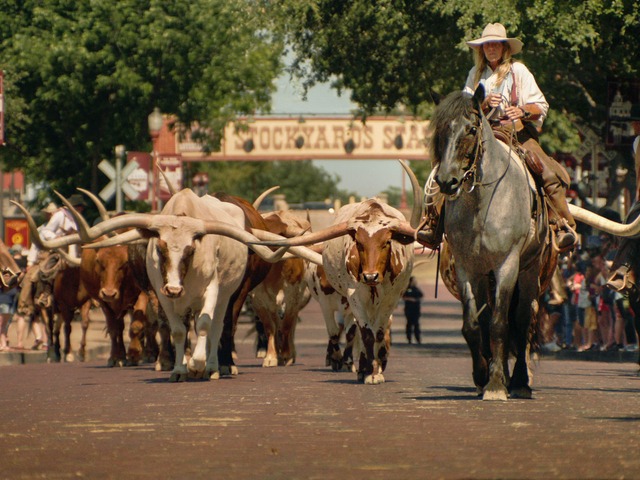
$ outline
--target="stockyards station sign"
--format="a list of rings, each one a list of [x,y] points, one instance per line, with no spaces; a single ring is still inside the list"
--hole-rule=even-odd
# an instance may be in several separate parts
[[[226,127],[225,135],[220,152],[204,153],[200,145],[192,140],[188,134],[183,138],[172,132],[174,142],[160,141],[163,149],[160,153],[177,155],[184,161],[259,161],[324,159],[385,160],[389,159],[428,160],[427,138],[428,122],[400,117],[368,117],[364,123],[349,117],[259,117],[243,121],[243,129],[231,124]]]

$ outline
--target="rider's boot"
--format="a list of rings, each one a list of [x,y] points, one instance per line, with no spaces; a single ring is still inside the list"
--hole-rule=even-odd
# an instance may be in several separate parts
[[[441,215],[436,206],[432,205],[427,208],[426,215],[418,229],[417,239],[420,243],[433,250],[437,249],[442,241],[443,235],[443,222],[441,222]]]
[[[544,189],[553,211],[551,214],[556,216],[557,229],[556,234],[556,243],[560,251],[563,252],[570,250],[576,245],[578,238],[577,234],[575,230],[576,226],[575,220],[569,210],[565,194],[565,189],[559,180],[544,185]]]

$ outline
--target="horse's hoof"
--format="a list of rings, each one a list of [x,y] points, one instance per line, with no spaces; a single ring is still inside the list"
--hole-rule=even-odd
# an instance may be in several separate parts
[[[478,397],[482,397],[484,392],[484,391],[483,387],[476,385],[476,394]]]
[[[237,376],[239,372],[238,367],[236,365],[232,365],[231,367],[230,365],[230,374],[233,376]]]
[[[155,363],[155,368],[154,366],[156,372],[162,371],[162,366],[160,362],[159,361]]]
[[[193,357],[191,357],[187,363],[188,367],[188,371],[196,373],[200,373],[204,372],[205,366],[205,360],[197,360]]]
[[[522,388],[517,388],[510,391],[510,398],[514,399],[518,398],[519,399],[531,399],[532,397],[532,392],[531,388],[527,387],[520,387]]]
[[[256,352],[256,358],[260,359],[264,359],[266,357],[267,353],[266,349],[261,349]]]
[[[71,363],[75,361],[75,357],[73,353],[69,353],[65,355],[65,362],[70,363]]]
[[[174,383],[181,382],[185,382],[187,379],[187,374],[182,372],[173,372],[169,378],[169,382]]]

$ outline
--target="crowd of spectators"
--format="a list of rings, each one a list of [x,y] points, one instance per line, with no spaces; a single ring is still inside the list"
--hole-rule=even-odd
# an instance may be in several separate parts
[[[584,245],[566,257],[561,258],[550,287],[542,298],[540,313],[540,334],[543,351],[554,352],[565,349],[581,352],[596,350],[605,351],[638,351],[638,341],[634,326],[633,313],[629,306],[628,299],[606,286],[616,246],[614,238],[605,234],[598,236],[588,236]]]

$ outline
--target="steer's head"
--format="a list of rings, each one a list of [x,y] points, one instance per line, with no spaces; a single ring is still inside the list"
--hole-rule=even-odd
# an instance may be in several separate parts
[[[406,267],[402,252],[402,246],[413,243],[413,238],[397,228],[397,219],[388,217],[380,204],[371,202],[367,211],[357,217],[349,233],[354,243],[347,255],[346,263],[349,273],[360,282],[370,286],[375,286],[380,284],[388,274],[392,283],[397,275]]]
[[[84,252],[83,256],[91,255],[94,252],[93,272],[99,281],[99,290],[98,294],[101,300],[108,304],[120,300],[121,296],[121,288],[125,280],[129,275],[128,248],[122,244],[93,251],[89,250]]]
[[[178,222],[172,225],[163,225],[151,231],[155,233],[156,238],[148,247],[153,250],[149,253],[156,262],[162,281],[161,293],[170,298],[180,298],[184,293],[184,281],[187,274],[192,267],[193,258],[196,251],[200,246],[204,233],[201,229],[195,228],[191,222]],[[212,248],[210,261],[213,262],[215,256]]]

